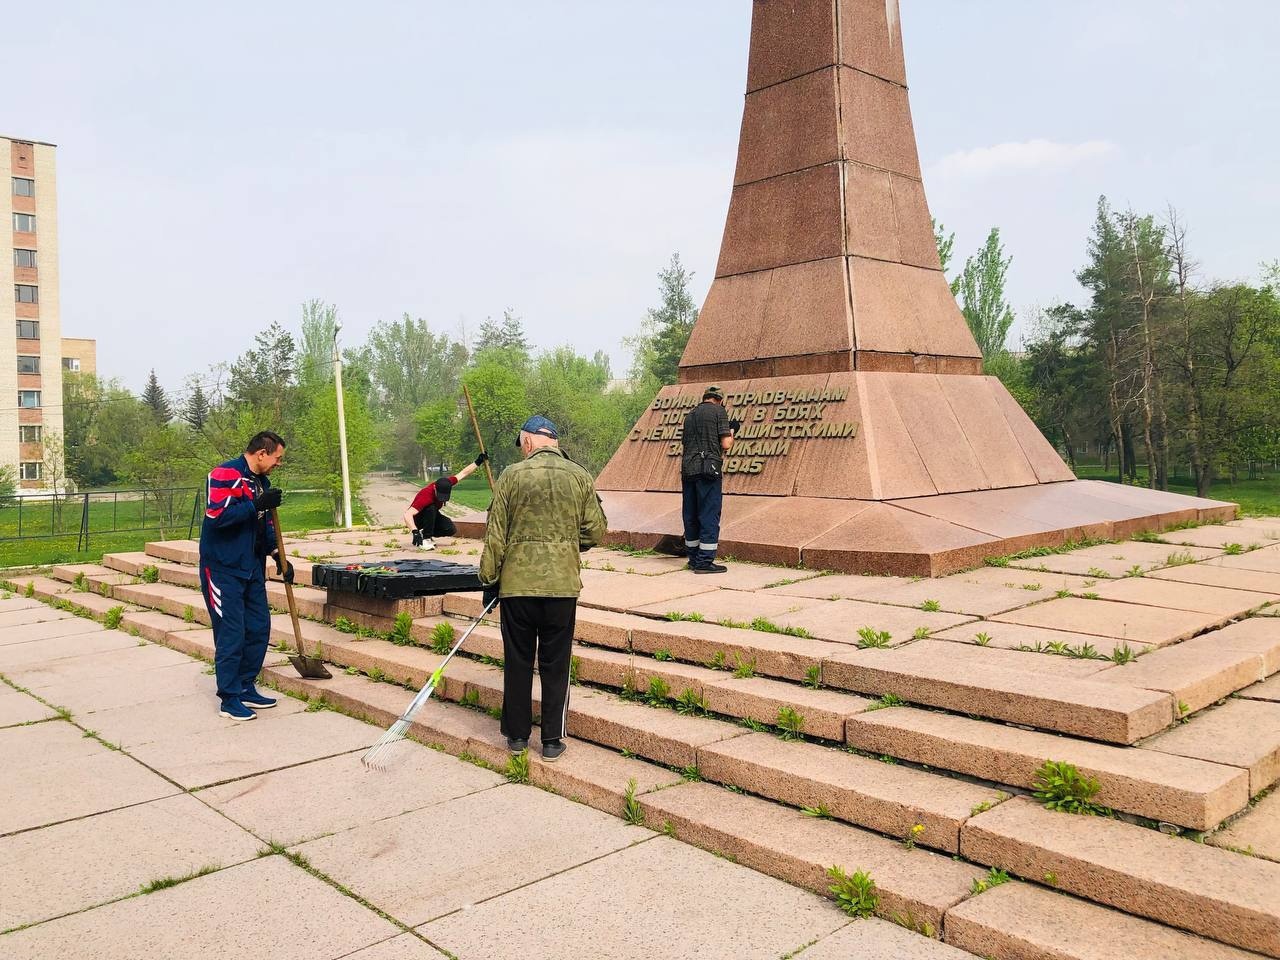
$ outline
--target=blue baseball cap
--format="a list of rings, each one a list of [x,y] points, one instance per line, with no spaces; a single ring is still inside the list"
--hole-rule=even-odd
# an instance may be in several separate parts
[[[533,415],[522,426],[519,432],[537,434],[558,440],[558,432],[553,422],[541,415]],[[516,446],[520,448],[520,437],[517,433]]]

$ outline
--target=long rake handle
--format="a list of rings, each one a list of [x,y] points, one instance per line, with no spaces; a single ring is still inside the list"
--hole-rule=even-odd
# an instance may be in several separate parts
[[[424,686],[411,702],[409,706],[399,719],[408,722],[416,711],[432,694],[447,665],[476,628],[497,603],[496,599],[488,604],[457,641],[441,663],[433,672]]]
[[[303,643],[296,603],[292,583],[284,582],[285,590],[297,648],[299,656],[307,657]],[[277,510],[273,509],[270,514],[276,536],[278,555],[284,565],[288,563],[283,536]]]
[[[462,388],[479,448],[481,453],[485,453],[485,448],[483,439],[481,435],[469,390],[464,383]],[[483,466],[485,466],[489,486],[491,493],[494,489],[494,480],[488,459]]]

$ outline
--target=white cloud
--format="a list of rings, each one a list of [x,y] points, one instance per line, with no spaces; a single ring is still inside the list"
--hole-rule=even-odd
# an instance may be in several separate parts
[[[1001,175],[1058,171],[1094,161],[1112,154],[1118,150],[1117,146],[1109,141],[1093,140],[1075,144],[1060,143],[1043,139],[1005,143],[950,153],[934,165],[933,173],[944,177],[974,179],[980,179]]]

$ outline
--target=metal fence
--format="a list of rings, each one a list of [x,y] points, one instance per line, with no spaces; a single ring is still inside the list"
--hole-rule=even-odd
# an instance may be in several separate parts
[[[194,535],[205,496],[204,487],[176,487],[157,489],[137,489],[37,494],[12,498],[0,505],[0,542],[34,539],[52,539],[76,535],[78,551],[88,550],[91,536],[133,531],[159,530],[169,532],[185,527],[188,539]]]

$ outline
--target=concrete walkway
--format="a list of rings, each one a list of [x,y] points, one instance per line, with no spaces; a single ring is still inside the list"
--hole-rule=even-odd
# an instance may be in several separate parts
[[[958,958],[968,956],[879,920],[850,921],[832,902],[645,829],[416,744],[407,744],[393,770],[370,774],[358,759],[381,729],[286,698],[247,725],[222,719],[216,714],[211,668],[181,653],[10,594],[0,610],[0,865],[0,957],[98,960],[268,956],[275,960],[412,960],[416,958],[631,958],[835,956]]]
[[[390,474],[378,472],[367,474],[361,495],[371,526],[395,526],[401,524],[404,511],[420,488],[419,484],[407,483]]]

